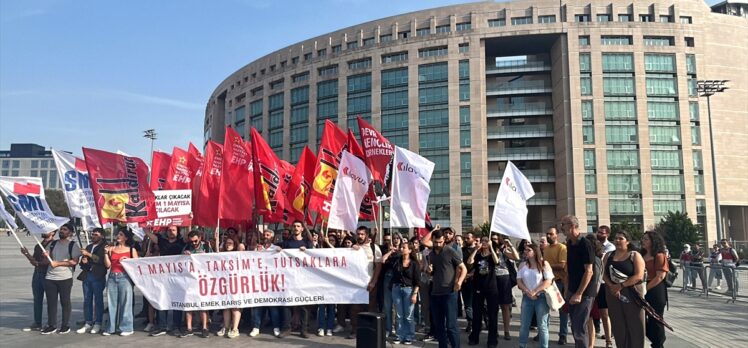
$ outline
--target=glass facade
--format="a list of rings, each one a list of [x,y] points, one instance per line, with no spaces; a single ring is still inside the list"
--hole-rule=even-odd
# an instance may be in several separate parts
[[[450,219],[449,190],[450,183],[449,176],[449,128],[448,95],[448,62],[418,65],[419,83],[418,87],[419,95],[419,151],[421,155],[434,162],[439,170],[435,169],[431,181],[431,193],[428,203],[428,211],[433,212],[431,219]],[[466,69],[468,74],[470,69]]]

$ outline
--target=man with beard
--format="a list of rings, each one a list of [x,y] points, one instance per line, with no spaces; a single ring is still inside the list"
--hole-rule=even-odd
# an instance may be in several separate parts
[[[102,235],[104,231],[102,228],[94,228],[91,235],[92,243],[81,250],[81,268],[86,275],[82,285],[84,294],[84,314],[85,322],[84,326],[75,331],[80,334],[88,332],[95,334],[100,331],[103,317],[103,294],[106,284],[107,267],[104,264],[105,253],[104,242]]]
[[[596,256],[593,244],[581,235],[580,221],[575,216],[567,215],[562,218],[560,225],[563,232],[567,238],[567,252],[566,275],[564,290],[564,297],[569,305],[569,314],[576,348],[588,348],[589,342],[587,323],[599,286],[591,284],[595,277],[594,265]]]
[[[270,320],[273,327],[273,335],[277,338],[281,338],[281,308],[276,306],[264,306],[260,307],[252,308],[253,325],[249,337],[255,337],[260,334],[261,324],[266,312],[270,315]],[[278,247],[274,245],[275,237],[274,231],[267,229],[265,229],[262,234],[262,238],[259,244],[258,242],[255,249],[257,251],[275,251]]]
[[[472,283],[470,270],[469,268],[461,291],[462,299],[465,309],[465,315],[467,323],[466,332],[472,332],[472,327],[473,311],[472,307],[473,295],[473,285]],[[467,259],[478,245],[473,232],[468,232],[463,236],[464,244],[462,248],[463,262],[467,265]]]
[[[554,280],[560,292],[564,293],[564,281],[566,278],[565,268],[567,259],[567,250],[566,245],[559,242],[559,236],[555,227],[549,227],[546,233],[546,236],[548,244],[543,253],[544,258],[550,265],[554,274]],[[566,337],[568,333],[568,312],[563,310],[559,311],[560,323],[558,345],[565,345],[567,341]]]
[[[606,286],[601,276],[601,282],[596,301],[600,315],[600,320],[594,319],[594,325],[596,332],[600,332],[600,325],[601,321],[604,331],[604,336],[600,338],[605,338],[607,343],[611,341],[611,329],[609,317],[608,306],[605,293]],[[603,251],[603,256],[611,252],[615,251],[615,245],[609,241],[610,233],[610,227],[603,225],[597,229],[596,236],[597,240],[601,243]]]
[[[48,233],[42,234],[41,248],[39,245],[35,245],[33,257],[24,246],[21,248],[21,252],[29,261],[34,268],[32,279],[33,308],[34,312],[34,323],[29,327],[23,329],[23,331],[38,331],[42,330],[42,321],[44,298],[45,294],[44,289],[44,281],[47,271],[48,261],[44,255],[44,249],[53,241],[56,231],[53,231]]]
[[[155,234],[149,230],[145,230],[146,236],[150,239],[152,243],[157,243],[160,254],[160,256],[168,256],[181,255],[186,245],[185,241],[179,236],[179,227],[172,225],[167,228],[166,236],[159,234]],[[178,310],[164,310],[158,312],[158,318],[159,328],[152,331],[149,335],[155,337],[167,334],[168,320],[168,315],[171,311],[173,324],[172,328],[174,336],[181,336],[181,329],[183,312]]]
[[[292,229],[292,235],[281,243],[276,251],[280,251],[283,249],[298,249],[303,252],[307,249],[314,249],[314,244],[309,233],[306,229],[304,225],[301,221],[298,220],[293,223]],[[309,308],[306,306],[294,306],[292,309],[292,316],[300,318],[300,330],[299,337],[304,338],[308,338],[306,332],[308,328],[308,320]]]
[[[368,310],[375,313],[377,308],[376,298],[377,294],[376,290],[376,286],[382,266],[382,252],[378,245],[371,239],[369,228],[361,226],[356,229],[356,244],[351,247],[355,250],[363,249],[366,254],[368,262],[367,271],[369,275],[369,282],[367,288],[369,292],[369,301]],[[363,309],[363,305],[354,303],[351,307],[351,333],[346,337],[349,339],[355,339],[357,326],[357,316]]]
[[[467,270],[460,254],[452,247],[446,246],[445,234],[452,228],[444,228],[427,234],[422,241],[422,245],[434,249],[430,257],[430,265],[432,269],[433,281],[431,292],[431,308],[433,319],[433,325],[432,329],[439,343],[439,348],[447,348],[449,344],[454,348],[460,348],[460,339],[457,327],[457,296],[467,274]]]
[[[48,325],[41,333],[47,335],[56,332],[58,296],[62,309],[62,318],[61,325],[59,329],[59,334],[65,334],[70,332],[69,321],[72,309],[71,304],[71,293],[74,269],[81,255],[80,250],[70,238],[74,230],[73,226],[68,223],[59,228],[59,239],[50,243],[46,248],[48,254],[52,261],[49,264],[44,283],[44,288],[47,299],[48,319]]]

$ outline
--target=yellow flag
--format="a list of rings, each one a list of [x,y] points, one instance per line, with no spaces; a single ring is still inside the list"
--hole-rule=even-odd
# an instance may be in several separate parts
[[[101,193],[104,199],[104,203],[101,209],[102,218],[107,219],[115,219],[121,221],[126,221],[125,210],[125,205],[129,200],[129,196],[126,194],[119,194]]]
[[[317,192],[321,194],[326,197],[328,196],[333,181],[337,176],[337,169],[330,166],[323,162],[320,162],[320,170],[318,174],[315,178],[313,182],[313,189]]]

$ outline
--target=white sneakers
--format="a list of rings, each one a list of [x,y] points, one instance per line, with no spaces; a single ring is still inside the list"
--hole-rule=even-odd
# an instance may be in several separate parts
[[[274,337],[279,338],[280,338],[281,334],[281,332],[280,328],[275,328],[274,327],[273,332]]]
[[[226,329],[225,327],[221,327],[221,329],[215,334],[220,337],[221,337],[225,335],[226,333]]]
[[[94,324],[94,325],[90,331],[91,334],[96,334],[100,332],[101,330],[101,326],[98,324]]]
[[[122,332],[121,331],[120,336],[124,337],[132,335],[135,332],[133,331],[130,331],[126,332]]]
[[[90,324],[86,323],[85,325],[77,330],[76,329],[76,333],[81,334],[87,333],[88,331],[92,329],[92,327]]]
[[[260,332],[258,328],[253,328],[251,332],[249,334],[250,337],[254,337],[258,336]]]
[[[232,329],[228,331],[227,337],[231,339],[239,336],[239,331],[237,330]]]
[[[327,330],[326,332],[326,336],[333,336],[333,331],[331,330]]]
[[[325,336],[325,330],[323,329],[318,329],[317,335],[321,337],[324,336]]]
[[[345,329],[344,327],[338,324],[337,324],[333,330],[332,330],[334,333],[338,333],[344,331]]]

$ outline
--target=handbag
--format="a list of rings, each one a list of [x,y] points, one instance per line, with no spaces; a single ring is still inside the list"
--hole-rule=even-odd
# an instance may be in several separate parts
[[[556,311],[560,309],[565,303],[565,301],[555,282],[556,281],[552,281],[550,286],[544,290],[547,304],[551,310]],[[543,274],[543,281],[545,281],[545,278]]]
[[[88,270],[84,269],[79,273],[79,274],[76,279],[81,281],[85,281],[85,278],[86,280],[88,274]]]

